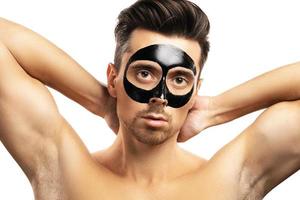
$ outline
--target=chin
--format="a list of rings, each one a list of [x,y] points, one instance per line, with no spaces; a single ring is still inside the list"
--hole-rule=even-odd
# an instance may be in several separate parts
[[[176,132],[173,127],[172,122],[172,117],[168,117],[168,123],[154,123],[153,124],[151,120],[143,119],[138,113],[137,115],[134,119],[130,120],[121,120],[122,123],[128,136],[133,138],[140,142],[141,143],[149,145],[158,145],[162,144],[168,140],[176,134]]]
[[[135,138],[140,142],[144,144],[155,146],[155,145],[159,145],[165,142],[168,139],[165,137],[163,137],[159,135],[160,136],[154,135],[156,136],[136,136],[135,134]]]
[[[151,145],[159,145],[163,143],[169,139],[172,135],[170,132],[154,130],[149,130],[149,129],[146,131],[134,130],[131,132],[134,137],[140,142],[144,144]]]

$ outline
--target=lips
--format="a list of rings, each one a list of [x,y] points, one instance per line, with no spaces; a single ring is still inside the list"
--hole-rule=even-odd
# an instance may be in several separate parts
[[[142,118],[147,126],[153,128],[158,129],[168,126],[168,118],[165,116],[161,114],[151,113],[149,114],[145,114],[147,115],[142,116]]]
[[[166,123],[168,121],[167,117],[161,114],[151,113],[152,114],[148,114],[141,117],[143,118],[153,120],[165,121]]]

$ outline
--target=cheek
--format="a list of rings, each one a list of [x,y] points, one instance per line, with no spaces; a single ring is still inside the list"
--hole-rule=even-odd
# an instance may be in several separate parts
[[[170,113],[171,113],[173,121],[173,125],[174,129],[179,130],[182,126],[187,116],[189,109],[188,105],[186,105],[180,108],[174,109],[176,108],[170,108],[172,109]]]
[[[121,122],[125,120],[125,121],[129,121],[133,119],[136,115],[139,110],[141,110],[141,109],[138,103],[132,100],[126,93],[123,86],[119,83],[116,84],[117,90],[117,96],[116,94],[117,102],[117,113],[119,118]]]
[[[173,125],[176,130],[179,130],[181,128],[185,121],[189,111],[193,106],[194,104],[196,93],[195,91],[192,97],[188,102],[188,103],[183,106],[179,108],[170,108],[171,110],[173,121]]]

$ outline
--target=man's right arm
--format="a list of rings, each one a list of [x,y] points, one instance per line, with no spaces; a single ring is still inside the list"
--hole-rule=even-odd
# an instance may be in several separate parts
[[[67,123],[60,114],[52,96],[44,85],[47,85],[59,91],[65,95],[76,101],[89,110],[98,115],[104,117],[107,111],[102,105],[110,98],[105,87],[101,85],[98,81],[89,74],[78,64],[61,50],[42,37],[26,28],[8,21],[0,18],[0,140],[9,152],[21,167],[31,181],[37,178],[38,174],[43,168],[48,167],[54,164],[53,162],[58,160],[57,154],[61,144],[62,138],[68,137],[69,142],[76,146],[78,153],[88,155],[87,150],[79,140],[74,131]]]
[[[47,160],[55,153],[50,153],[58,143],[63,122],[63,119],[59,113],[54,101],[50,93],[42,83],[35,79],[30,77],[18,64],[6,46],[0,42],[0,139],[1,141],[9,152],[21,167],[31,181],[35,176],[42,163],[47,163]]]
[[[64,52],[46,39],[34,32],[20,25],[2,18],[0,18],[0,41],[8,48],[10,52],[24,71],[32,77],[40,81],[44,84],[52,88],[57,90],[66,96],[75,101],[90,111],[102,117],[104,117],[106,110],[104,109],[103,102],[107,102],[109,96],[106,87],[104,86],[80,66],[80,65]]]

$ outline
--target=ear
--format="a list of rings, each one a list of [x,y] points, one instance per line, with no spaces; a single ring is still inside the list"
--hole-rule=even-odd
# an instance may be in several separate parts
[[[116,97],[116,89],[115,84],[116,86],[116,82],[117,74],[118,76],[117,70],[114,64],[110,63],[109,62],[107,69],[106,76],[107,74],[107,86],[109,94],[113,97]]]

